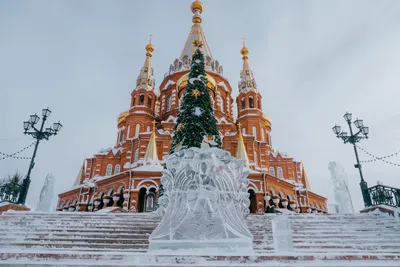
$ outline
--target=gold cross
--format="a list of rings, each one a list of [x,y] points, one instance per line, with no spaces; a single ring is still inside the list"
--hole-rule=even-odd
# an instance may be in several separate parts
[[[239,122],[238,125],[240,131],[242,124]]]
[[[150,39],[149,43],[151,44],[153,35],[150,33],[149,35]]]
[[[246,38],[244,37],[242,38],[241,38],[243,42],[243,47],[245,47]]]

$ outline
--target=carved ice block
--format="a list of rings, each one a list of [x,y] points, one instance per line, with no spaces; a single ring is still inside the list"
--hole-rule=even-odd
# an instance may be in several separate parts
[[[289,219],[285,216],[278,216],[278,217],[271,220],[273,233],[273,236],[275,252],[294,252],[293,243],[292,231],[291,229]]]
[[[151,235],[149,239],[149,251],[166,250],[188,250],[188,254],[203,248],[218,248],[218,251],[235,252],[252,252],[253,237],[246,224],[244,218],[249,214],[249,197],[247,192],[248,180],[248,170],[244,169],[244,162],[233,157],[226,151],[216,148],[192,148],[181,150],[169,156],[166,162],[168,168],[163,171],[161,180],[164,190],[164,194],[159,200],[159,212],[164,215],[161,222]]]

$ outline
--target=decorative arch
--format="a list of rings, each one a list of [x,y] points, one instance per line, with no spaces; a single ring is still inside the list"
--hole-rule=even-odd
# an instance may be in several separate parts
[[[157,192],[159,190],[159,186],[158,185],[154,180],[146,179],[144,180],[142,180],[138,185],[136,189],[140,190],[142,188],[147,188],[145,189],[150,190],[151,188],[155,188]],[[150,183],[151,184],[150,186],[146,186],[146,183]]]
[[[288,194],[287,197],[288,201],[294,201],[293,196],[292,198],[291,194]]]
[[[271,186],[270,191],[271,196],[276,196],[276,192],[275,191]]]
[[[59,206],[59,208],[63,208],[64,204],[64,200],[62,200],[59,204],[58,208]]]
[[[70,205],[71,200],[68,200],[65,205],[65,207],[69,207]]]
[[[106,195],[108,196],[112,196],[112,195],[114,191],[112,187],[111,189],[109,189]]]
[[[252,189],[254,192],[258,192],[259,191],[257,187],[254,182],[250,181],[249,182],[248,189]]]
[[[114,191],[120,194],[122,194],[124,189],[126,188],[124,187],[126,187],[124,183],[122,183],[118,188],[118,189]]]

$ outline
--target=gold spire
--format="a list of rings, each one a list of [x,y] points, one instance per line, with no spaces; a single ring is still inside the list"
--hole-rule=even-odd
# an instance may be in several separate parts
[[[193,23],[192,28],[179,59],[182,60],[185,58],[191,58],[193,54],[197,48],[194,42],[198,42],[202,44],[202,47],[199,47],[203,53],[206,58],[213,60],[213,58],[201,25],[202,19],[201,14],[204,10],[204,6],[202,2],[197,0],[192,3],[191,8],[192,12],[194,13],[192,21]]]
[[[249,166],[249,161],[245,146],[243,139],[243,137],[241,133],[241,123],[238,123],[238,145],[237,149],[236,158],[246,161],[244,162],[245,166]]]
[[[150,37],[149,44],[147,44],[145,48],[147,52],[146,55],[147,57],[151,57],[152,55],[153,50],[154,52],[154,46],[152,44],[152,34],[150,34]]]
[[[146,152],[144,158],[144,164],[147,165],[157,165],[161,164],[159,162],[157,151],[156,141],[156,137],[155,132],[156,128],[155,126],[156,122],[154,119],[153,124],[153,129],[148,146],[147,147]]]
[[[153,51],[154,51],[154,47],[151,42],[152,42],[152,35],[150,35],[150,39],[149,43],[145,46],[146,54],[146,59],[137,79],[136,90],[141,89],[143,88],[147,90],[154,90],[155,84],[155,80],[153,75],[153,71],[151,63],[151,59]]]
[[[311,190],[310,184],[308,178],[303,162],[301,162],[302,166],[302,177],[304,185],[307,190]]]
[[[239,83],[239,91],[242,92],[255,91],[257,90],[257,86],[248,62],[248,57],[249,51],[247,47],[246,48],[245,38],[241,38],[243,39],[243,46],[240,52],[242,55],[243,62],[243,66],[240,77],[241,77],[241,81]]]

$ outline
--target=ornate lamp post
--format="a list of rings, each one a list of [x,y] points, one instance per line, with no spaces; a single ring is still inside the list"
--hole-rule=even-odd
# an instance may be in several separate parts
[[[33,136],[33,138],[37,140],[35,146],[32,158],[29,167],[28,172],[23,182],[20,194],[19,193],[18,204],[25,204],[25,202],[30,183],[31,182],[30,177],[31,172],[35,164],[34,160],[37,152],[38,146],[41,140],[46,139],[44,140],[49,140],[49,137],[53,135],[57,135],[58,131],[62,128],[62,124],[59,122],[54,123],[52,129],[51,127],[44,129],[44,125],[51,112],[48,108],[42,110],[42,121],[41,125],[39,129],[34,126],[39,122],[40,118],[38,115],[31,115],[29,121],[23,122],[24,134],[27,134]]]
[[[347,132],[341,131],[341,126],[335,125],[332,129],[335,134],[337,138],[339,138],[343,140],[345,144],[349,143],[353,145],[357,163],[353,166],[359,170],[360,178],[361,178],[360,185],[362,193],[365,206],[371,206],[371,201],[370,196],[368,192],[368,186],[363,177],[363,175],[356,145],[360,140],[364,139],[368,139],[369,127],[363,126],[363,120],[357,118],[354,122],[355,127],[359,130],[355,133],[353,132],[352,123],[351,124],[352,118],[352,114],[347,112],[344,116],[349,128],[350,134],[349,136]]]

